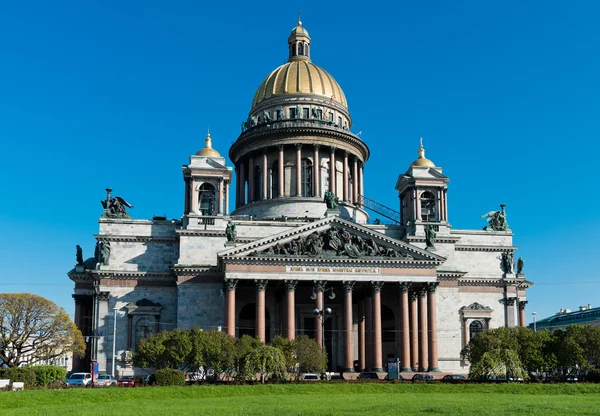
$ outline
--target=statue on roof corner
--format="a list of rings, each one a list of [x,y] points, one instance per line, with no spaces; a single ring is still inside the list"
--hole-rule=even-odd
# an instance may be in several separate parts
[[[505,208],[506,204],[500,204],[501,210],[499,211],[491,211],[481,216],[481,218],[487,218],[488,225],[483,228],[483,230],[488,231],[508,231],[509,227],[506,218]]]
[[[519,257],[516,264],[516,274],[522,274],[523,269],[524,265],[524,259],[523,257]]]
[[[111,196],[112,188],[106,188],[107,193],[107,197],[105,201],[101,201],[104,211],[102,215],[103,218],[132,218],[126,211],[125,207],[132,208],[134,207],[122,198],[118,196],[115,197]]]
[[[425,229],[426,249],[430,251],[435,251],[435,245],[436,232],[433,226],[433,225],[430,224],[425,227]]]
[[[227,224],[225,232],[226,234],[227,242],[230,243],[235,243],[236,239],[236,227],[234,223],[230,220],[229,220]]]
[[[77,265],[82,265],[84,264],[83,257],[82,248],[78,245],[76,245],[76,259]]]
[[[328,210],[333,210],[337,209],[337,208],[339,201],[338,197],[332,192],[330,191],[326,191],[324,197],[324,201],[326,204]]]

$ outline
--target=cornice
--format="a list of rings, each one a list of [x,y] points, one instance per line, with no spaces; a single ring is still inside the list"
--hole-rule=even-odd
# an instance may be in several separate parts
[[[435,239],[435,243],[448,243],[453,244],[460,240],[460,237],[455,237],[443,235],[441,236],[437,235]],[[403,239],[410,243],[414,242],[425,243],[426,241],[425,237],[415,236],[405,236]]]
[[[310,265],[335,264],[356,264],[372,266],[383,266],[399,268],[410,268],[427,269],[434,268],[440,263],[432,260],[417,260],[409,259],[405,260],[399,259],[388,260],[369,258],[324,258],[302,257],[262,257],[224,257],[222,261],[226,264],[261,265],[268,265],[272,266],[287,265],[291,263]]]
[[[519,246],[502,246],[480,245],[455,245],[455,251],[470,251],[493,252],[513,252],[517,250]]]
[[[131,242],[174,242],[178,241],[178,236],[137,236],[115,235],[93,235],[99,241]],[[175,230],[176,233],[179,230]]]

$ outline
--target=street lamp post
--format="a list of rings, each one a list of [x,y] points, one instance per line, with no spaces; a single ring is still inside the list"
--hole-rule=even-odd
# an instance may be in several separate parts
[[[536,321],[536,317],[537,313],[536,312],[532,312],[533,320],[533,326],[534,332],[537,332]]]
[[[115,376],[115,368],[116,348],[116,324],[117,312],[117,308],[113,308],[114,313],[113,326],[113,335],[112,356],[112,374],[111,372],[113,379]]]
[[[322,344],[321,346],[324,351],[325,349],[325,322],[327,318],[331,315],[332,311],[329,307],[323,310],[320,310],[316,308],[313,311],[314,315],[318,317],[320,319],[321,323],[322,330],[322,334],[321,338]]]

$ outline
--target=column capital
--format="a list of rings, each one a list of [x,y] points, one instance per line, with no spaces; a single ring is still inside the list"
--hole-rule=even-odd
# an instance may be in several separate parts
[[[515,304],[516,298],[512,297],[505,299],[505,304],[508,306],[514,306]]]
[[[330,152],[333,154],[336,152],[337,148],[333,146],[330,147]]]
[[[414,289],[409,292],[409,297],[410,301],[416,301],[418,297],[418,292]]]
[[[523,301],[519,301],[518,305],[519,309],[520,310],[524,310],[528,302],[527,300]]]
[[[268,147],[264,147],[262,150],[262,155],[266,156],[268,153]]]
[[[320,149],[320,145],[318,144],[314,144],[313,147],[314,150],[317,151]]]
[[[299,280],[284,280],[284,283],[287,291],[295,291],[298,281]]]
[[[346,293],[354,291],[353,290],[354,286],[356,282],[354,281],[342,281],[342,285],[344,286],[344,290]]]
[[[98,295],[98,299],[101,301],[108,301],[110,297],[110,293],[108,292],[99,292]]]
[[[398,282],[399,284],[400,291],[401,293],[408,292],[410,287],[410,282]]]
[[[296,143],[295,146],[297,150],[300,150],[302,147],[302,143]]]
[[[377,293],[381,292],[382,286],[383,288],[384,282],[382,281],[371,281],[371,284],[373,293]]]
[[[224,282],[224,286],[227,291],[235,291],[238,283],[238,279],[225,279]]]
[[[268,283],[268,280],[266,279],[255,279],[255,283],[257,288],[257,291],[264,291]]]
[[[426,289],[427,293],[435,293],[437,288],[439,284],[439,282],[428,282],[430,283],[426,283]]]
[[[425,297],[426,296],[428,291],[426,286],[423,286],[417,289],[417,294],[419,298]]]
[[[313,284],[315,292],[322,292],[325,290],[326,284],[328,282],[320,280],[316,280],[312,282],[314,283]]]
[[[349,153],[347,150],[344,150],[344,156],[347,157],[348,157]]]
[[[218,180],[220,183],[224,182],[224,178],[222,176],[218,178]]]
[[[277,145],[278,150],[282,151],[283,149],[284,151],[284,145],[282,144],[278,144],[280,145]]]

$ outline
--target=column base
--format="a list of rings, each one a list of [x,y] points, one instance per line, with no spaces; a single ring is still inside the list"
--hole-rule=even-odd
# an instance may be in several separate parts
[[[417,371],[422,372],[427,372],[428,370],[428,368],[421,368]]]
[[[355,373],[355,372],[354,368],[343,368],[342,371],[344,373]]]
[[[431,367],[427,370],[430,372],[440,372],[440,369],[437,367]]]
[[[370,371],[377,372],[382,372],[384,371],[382,367],[376,367],[378,368],[374,368]]]
[[[401,367],[400,372],[412,372],[414,371],[410,368],[402,368]]]

